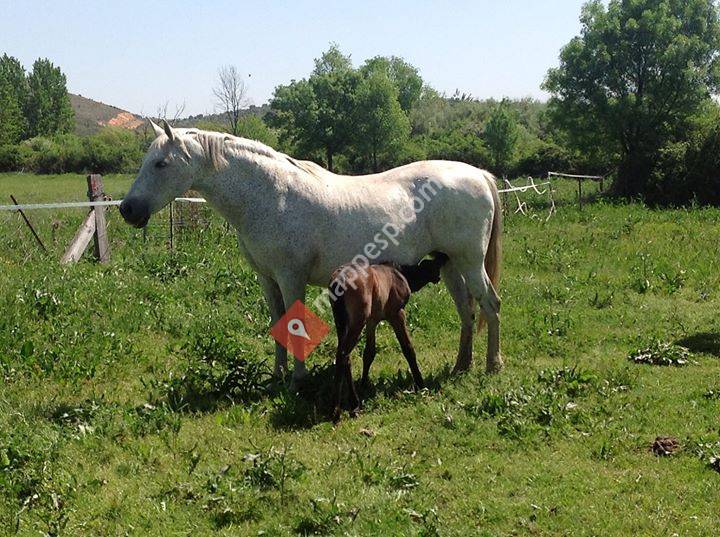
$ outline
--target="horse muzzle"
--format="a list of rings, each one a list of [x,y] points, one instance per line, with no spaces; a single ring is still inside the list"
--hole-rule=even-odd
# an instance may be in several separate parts
[[[148,203],[138,198],[125,198],[119,206],[119,211],[126,222],[136,228],[142,228],[146,226],[150,217],[150,211]]]

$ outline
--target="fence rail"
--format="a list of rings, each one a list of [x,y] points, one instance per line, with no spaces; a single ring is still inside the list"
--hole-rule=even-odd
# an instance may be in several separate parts
[[[25,204],[0,205],[0,210],[11,211],[27,210],[48,209],[84,208],[104,207],[113,206],[119,206],[122,202],[122,200],[116,200],[85,202],[63,202],[55,203]],[[206,199],[202,198],[179,197],[174,199],[175,202],[202,203],[206,203]]]
[[[551,177],[568,178],[577,180],[578,188],[578,201],[579,207],[581,210],[583,205],[582,194],[582,184],[583,180],[590,180],[599,182],[600,186],[600,192],[604,192],[604,183],[606,176],[604,175],[586,175],[570,174],[558,172],[548,172],[548,179]]]

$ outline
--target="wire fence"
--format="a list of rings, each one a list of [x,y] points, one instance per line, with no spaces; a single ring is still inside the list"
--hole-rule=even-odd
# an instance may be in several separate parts
[[[229,234],[229,227],[205,202],[180,198],[154,215],[145,228],[137,229],[127,225],[116,208],[120,201],[107,203],[73,202],[69,204],[36,204],[42,207],[25,205],[26,216],[42,241],[49,257],[60,259],[87,215],[86,209],[93,207],[106,207],[107,229],[111,253],[129,249],[136,250],[141,244],[143,249],[155,248],[176,249],[189,242],[217,242],[218,236]],[[0,210],[0,243],[3,257],[21,262],[29,260],[43,252],[34,242],[30,231],[15,207],[7,210]]]
[[[191,242],[212,244],[224,240],[235,241],[234,235],[226,221],[210,208],[205,200],[191,192],[155,214],[146,227],[139,230],[125,224],[116,208],[122,200],[46,203],[10,205],[0,205],[0,242],[3,252],[1,256],[19,261],[30,259],[40,251],[34,243],[30,231],[18,212],[18,208],[22,208],[48,251],[49,256],[60,259],[87,214],[86,210],[95,207],[106,207],[111,252],[127,248],[136,249],[142,242],[144,249],[153,248],[178,249]],[[548,220],[556,213],[558,206],[567,206],[573,204],[572,184],[577,181],[597,183],[601,187],[590,193],[601,193],[603,176],[582,176],[549,172],[545,181],[527,178],[524,185],[504,179],[501,192],[506,217],[522,216]],[[582,209],[582,191],[578,191],[577,199]]]

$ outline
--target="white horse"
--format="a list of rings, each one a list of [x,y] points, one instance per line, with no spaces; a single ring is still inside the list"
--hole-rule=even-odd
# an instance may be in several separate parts
[[[501,210],[495,179],[490,173],[463,163],[446,161],[421,161],[373,175],[351,177],[334,174],[311,162],[299,161],[258,142],[221,133],[171,128],[165,121],[162,128],[151,122],[157,137],[150,146],[136,180],[119,208],[127,223],[143,228],[151,216],[190,188],[198,191],[236,228],[241,252],[257,274],[274,324],[296,300],[304,300],[307,284],[326,286],[333,270],[361,255],[374,262],[391,261],[406,265],[414,264],[434,250],[450,256],[441,274],[461,318],[461,336],[455,371],[467,370],[471,365],[475,301],[481,309],[478,328],[485,319],[488,325],[487,372],[498,372],[502,367],[499,339],[499,298],[496,291],[500,269]],[[277,344],[275,370],[277,375],[287,369],[287,351]],[[306,373],[304,362],[296,359],[292,382],[298,382]]]

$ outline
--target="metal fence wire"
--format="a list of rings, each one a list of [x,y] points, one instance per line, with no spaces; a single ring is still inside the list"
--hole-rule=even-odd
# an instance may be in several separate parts
[[[106,207],[107,226],[111,252],[124,249],[129,245],[142,242],[155,246],[174,249],[179,248],[189,240],[202,242],[211,230],[224,234],[230,231],[223,219],[206,204],[181,199],[172,203],[154,215],[145,228],[136,229],[125,224],[116,206]],[[80,208],[52,208],[54,209],[31,210],[25,211],[26,216],[45,247],[48,257],[60,259],[87,215],[87,210]],[[26,261],[38,254],[43,254],[42,249],[35,242],[30,230],[17,210],[2,210],[0,214],[0,245],[3,251],[2,256],[21,262]],[[92,251],[91,247],[85,255]]]

